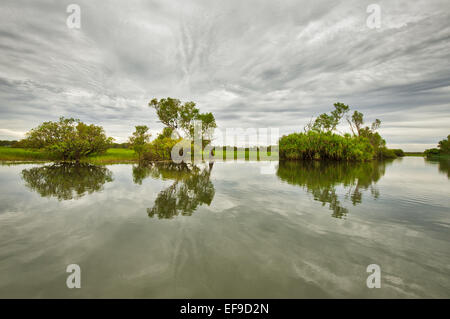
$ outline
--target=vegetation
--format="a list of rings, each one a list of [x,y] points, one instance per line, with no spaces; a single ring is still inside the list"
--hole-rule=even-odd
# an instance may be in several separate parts
[[[350,109],[349,106],[339,102],[334,104],[334,109],[330,114],[324,113],[318,116],[314,122],[308,124],[305,128],[303,133],[295,133],[283,136],[279,142],[279,155],[281,160],[295,160],[308,159],[323,160],[366,161],[376,158],[394,158],[397,156],[394,151],[386,148],[386,141],[376,132],[382,122],[377,118],[370,126],[364,126],[364,115],[356,110],[351,117],[346,117],[352,133],[341,135],[334,132],[342,119]]]
[[[438,148],[427,149],[424,153],[427,158],[438,157],[449,157],[450,155],[450,135],[448,135],[447,138],[442,140],[438,142]]]
[[[133,162],[137,162],[138,158],[137,154],[132,149],[110,148],[105,153],[101,154],[94,154],[87,157],[80,161],[86,163],[99,164],[122,163]]]
[[[204,140],[205,138],[205,145],[209,143],[213,135],[213,130],[217,127],[213,113],[201,113],[194,102],[185,102],[183,105],[180,100],[167,97],[169,98],[159,100],[155,98],[149,102],[149,106],[154,108],[160,121],[168,128],[180,137],[181,136],[178,130],[182,129],[188,137],[192,139],[194,138],[194,129],[196,121],[201,123],[201,133]]]
[[[146,149],[147,146],[151,136],[151,134],[147,133],[149,129],[147,126],[143,125],[144,126],[137,126],[135,127],[135,131],[131,137],[129,139],[130,148],[131,148],[138,154],[138,158],[140,162],[142,159],[142,155]]]
[[[106,152],[111,144],[113,139],[106,136],[102,127],[85,124],[79,120],[71,118],[67,119],[61,117],[58,122],[45,122],[36,128],[27,133],[26,138],[21,142],[26,148],[39,149],[48,153],[48,157],[65,161],[69,161],[73,160],[78,161],[82,158],[94,153],[99,154]]]
[[[33,149],[29,149],[15,148],[2,146],[0,149],[0,160],[7,161],[47,161],[52,160],[51,156],[47,153],[45,151]]]
[[[0,140],[0,147],[3,146],[12,146],[16,143],[19,142],[15,140],[9,141],[11,140]]]
[[[373,158],[373,148],[368,139],[360,137],[351,137],[348,133],[344,136],[332,133],[324,133],[311,130],[305,133],[295,133],[282,137],[279,142],[279,157],[283,160],[295,160],[312,159],[316,160],[323,159],[354,161],[366,161]]]
[[[392,150],[397,157],[403,157],[405,156],[405,152],[401,149],[392,149]]]

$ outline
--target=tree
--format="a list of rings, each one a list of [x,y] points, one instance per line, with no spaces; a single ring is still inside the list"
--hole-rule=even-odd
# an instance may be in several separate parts
[[[208,139],[212,138],[212,130],[217,127],[213,113],[201,113],[194,102],[185,102],[184,104],[179,100],[168,97],[159,100],[155,98],[149,102],[149,106],[155,108],[158,117],[161,122],[169,128],[176,132],[180,138],[179,129],[184,131],[190,138],[194,138],[194,131],[195,121],[200,121],[202,124],[202,136]]]
[[[448,134],[447,139],[444,139],[438,142],[438,148],[434,148],[425,150],[424,153],[427,157],[438,157],[442,155],[446,155],[450,154],[450,134],[449,136]]]
[[[447,139],[442,139],[444,140],[439,141],[438,146],[439,149],[442,154],[450,154],[450,134],[449,136],[448,134]]]
[[[147,126],[143,125],[144,126],[135,126],[135,131],[129,139],[130,147],[131,148],[138,154],[139,161],[141,161],[142,157],[142,153],[143,154],[150,139],[151,135],[151,134],[147,133],[149,129]]]
[[[329,114],[325,113],[321,114],[316,119],[313,125],[311,126],[313,130],[320,132],[330,132],[334,131],[342,118],[349,109],[349,106],[339,102],[334,104],[335,109]]]
[[[77,119],[61,117],[58,122],[47,121],[43,123],[26,134],[26,138],[22,142],[25,147],[43,149],[52,154],[58,159],[79,161],[82,158],[94,153],[104,153],[113,142],[112,138],[106,136],[102,127],[93,125],[88,125]]]

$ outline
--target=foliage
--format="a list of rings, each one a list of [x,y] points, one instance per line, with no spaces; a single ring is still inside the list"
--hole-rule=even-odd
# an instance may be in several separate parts
[[[147,133],[149,129],[147,126],[143,125],[144,126],[135,126],[135,131],[129,139],[130,148],[132,148],[138,155],[138,159],[140,160],[142,159],[142,155],[144,152],[147,146],[151,136],[151,134]]]
[[[435,157],[439,156],[448,155],[450,154],[450,135],[448,135],[447,138],[442,140],[438,142],[438,148],[427,149],[424,153],[426,157]]]
[[[85,124],[79,120],[71,118],[67,119],[61,117],[58,122],[45,122],[36,128],[27,133],[27,137],[23,142],[26,147],[33,148],[42,149],[53,155],[56,159],[69,160],[74,160],[78,161],[82,158],[90,154],[96,153],[100,154],[105,152],[111,144],[113,139],[106,136],[102,127],[98,126]]]
[[[0,146],[12,146],[16,143],[18,142],[15,140],[9,141],[11,140],[0,140]]]
[[[168,127],[164,127],[162,132],[159,135],[158,133],[157,139],[171,138],[173,137],[172,135],[174,131],[172,128]]]
[[[112,143],[110,147],[110,148],[121,149],[126,149],[130,148],[130,144],[127,142],[123,143]]]
[[[178,129],[183,130],[189,137],[194,138],[194,127],[195,121],[200,121],[202,124],[202,136],[207,140],[212,138],[212,130],[217,127],[216,124],[215,119],[212,113],[201,113],[194,102],[187,102],[183,103],[179,100],[168,97],[159,100],[155,98],[149,102],[149,106],[155,108],[158,117],[161,122],[169,128],[178,133]]]
[[[81,162],[86,162],[94,164],[122,163],[129,162],[133,162],[137,160],[137,154],[132,149],[114,148],[110,148],[104,153],[99,155],[97,154],[93,154],[81,160]]]
[[[5,161],[31,161],[29,160],[37,161],[35,160],[41,161],[50,160],[53,158],[46,152],[41,150],[35,149],[28,149],[8,147],[0,147],[0,160]]]
[[[404,151],[401,149],[392,149],[392,150],[397,157],[404,157],[405,155]]]
[[[58,163],[56,164],[38,167],[34,167],[30,169],[24,169],[21,174],[23,179],[26,183],[27,187],[37,192],[43,197],[55,197],[59,200],[67,200],[79,198],[87,193],[91,193],[102,190],[104,183],[113,181],[112,172],[105,167],[101,167],[88,164],[70,163]]]
[[[143,154],[143,159],[149,161],[154,161],[171,160],[171,153],[172,149],[177,143],[181,141],[181,139],[173,139],[169,137],[159,137],[154,140],[147,146],[145,151]]]
[[[376,154],[377,158],[382,159],[393,159],[397,157],[397,156],[394,150],[386,148],[387,147],[383,147],[379,149]]]
[[[352,161],[365,161],[373,158],[373,148],[368,139],[364,137],[355,136],[353,137],[348,134],[344,136],[328,132],[329,133],[317,132],[312,130],[305,133],[293,133],[282,137],[279,141],[279,156],[281,160],[326,159]]]
[[[349,110],[349,106],[339,102],[334,104],[335,109],[330,114],[324,113],[320,115],[315,121],[311,128],[315,131],[320,132],[331,132],[335,130],[341,119],[344,115]]]
[[[428,149],[424,151],[425,156],[428,157],[439,156],[440,154],[440,150],[437,148],[430,148],[432,149]]]
[[[385,141],[376,130],[381,126],[381,122],[378,118],[373,122],[371,126],[364,126],[364,117],[362,113],[355,111],[350,119],[347,115],[347,121],[353,134],[348,134],[340,135],[333,133],[336,129],[344,115],[350,110],[349,106],[339,102],[334,104],[334,109],[330,114],[324,113],[318,116],[314,122],[307,125],[304,133],[295,133],[282,137],[279,142],[280,159],[327,159],[351,161],[363,161],[370,160],[374,158],[396,158],[395,152],[387,150]]]
[[[369,190],[373,197],[378,198],[379,194],[374,185],[385,173],[385,162],[374,161],[361,163],[356,163],[329,161],[280,161],[277,170],[277,176],[288,183],[306,188],[307,191],[313,195],[315,200],[322,202],[323,205],[328,205],[329,209],[333,211],[332,216],[336,218],[341,218],[348,214],[348,209],[344,207],[339,198],[337,187],[342,188],[346,191],[345,198],[349,198],[354,206],[362,202],[363,191]]]

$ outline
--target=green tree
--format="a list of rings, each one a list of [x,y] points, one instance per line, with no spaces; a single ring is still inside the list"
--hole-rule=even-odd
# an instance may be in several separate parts
[[[217,127],[213,113],[201,113],[194,102],[187,102],[183,103],[179,100],[168,97],[159,100],[155,98],[149,102],[149,106],[154,108],[160,121],[169,128],[176,132],[180,138],[179,129],[184,131],[189,137],[193,138],[194,132],[194,125],[195,121],[200,121],[202,124],[202,136],[209,140],[212,136],[212,130]]]
[[[335,109],[329,114],[325,113],[319,115],[312,126],[312,129],[319,132],[330,132],[334,131],[342,118],[349,110],[349,106],[339,102],[334,104]]]
[[[25,147],[43,149],[52,154],[55,158],[65,160],[74,160],[78,161],[82,158],[91,154],[96,153],[100,154],[105,152],[113,142],[112,138],[106,136],[102,127],[93,125],[88,125],[77,119],[61,117],[57,122],[48,121],[43,123],[26,134],[26,138],[22,141]]]
[[[448,134],[447,139],[444,139],[438,142],[438,148],[434,148],[425,150],[424,153],[427,157],[433,157],[445,155],[449,155],[450,153],[450,134],[449,136]]]
[[[439,141],[438,146],[439,149],[442,154],[450,154],[450,134],[449,136],[448,134],[447,139],[442,139],[444,140]]]
[[[152,134],[147,133],[149,129],[147,126],[143,125],[144,126],[135,126],[135,131],[129,139],[130,148],[132,148],[138,155],[139,161],[141,161],[142,157],[142,155],[144,152],[149,142],[151,135]]]

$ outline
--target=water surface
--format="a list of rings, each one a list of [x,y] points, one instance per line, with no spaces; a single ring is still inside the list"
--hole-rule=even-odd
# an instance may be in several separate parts
[[[408,157],[390,162],[377,162],[361,164],[306,162],[276,163],[273,173],[260,174],[268,162],[220,162],[182,167],[168,164],[144,166],[133,165],[85,166],[49,164],[0,165],[0,297],[56,298],[240,298],[382,298],[450,297],[450,233],[449,166],[447,161],[432,162],[419,158]],[[82,272],[81,289],[67,289],[65,268],[70,264],[79,264]],[[380,289],[367,289],[368,264],[379,264],[382,273]]]

